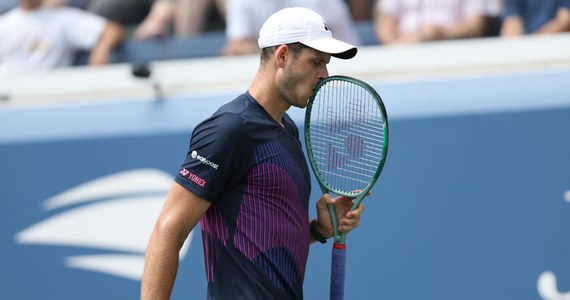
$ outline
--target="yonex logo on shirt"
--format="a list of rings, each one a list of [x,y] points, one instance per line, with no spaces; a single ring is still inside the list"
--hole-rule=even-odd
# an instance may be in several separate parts
[[[197,152],[198,151],[193,150],[191,154],[191,157],[197,159],[202,162],[202,164],[208,165],[209,166],[217,170],[218,168],[218,164],[216,164],[210,161],[204,157],[199,155]]]
[[[203,188],[205,187],[207,183],[206,180],[205,180],[201,178],[197,175],[193,173],[192,173],[184,168],[182,169],[181,169],[179,173],[184,177],[186,177],[198,185]]]

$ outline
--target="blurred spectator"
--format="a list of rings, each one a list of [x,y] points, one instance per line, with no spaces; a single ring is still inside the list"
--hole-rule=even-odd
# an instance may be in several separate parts
[[[517,36],[527,34],[543,34],[570,31],[570,0],[505,0],[505,7],[503,24],[501,31],[501,36]]]
[[[123,39],[123,28],[115,23],[109,22],[101,17],[76,8],[64,7],[51,7],[43,5],[42,0],[20,0],[20,5],[0,16],[0,74],[6,74],[20,71],[47,70],[72,65],[75,53],[79,50],[86,50],[90,52],[88,63],[92,65],[102,65],[110,62],[112,51]]]
[[[196,35],[204,31],[209,21],[211,8],[215,6],[219,15],[223,18],[225,17],[225,6],[226,0],[157,0],[149,13],[136,30],[134,35],[136,39],[141,40],[156,37],[165,36],[170,29],[172,29],[176,37],[186,37]]]
[[[91,0],[44,0],[44,5],[53,6],[65,6],[74,7],[82,9],[86,9],[90,1]]]
[[[375,4],[375,0],[345,0],[347,3],[350,9],[353,20],[358,22],[361,21],[367,21],[371,20],[373,16],[372,12]]]
[[[216,26],[211,24],[214,23],[218,18],[217,22],[224,23],[225,28],[226,4],[227,0],[177,0],[178,2],[177,9],[174,16],[174,29],[176,36],[183,37],[195,35],[208,29],[208,24],[215,28]]]
[[[227,0],[226,25],[226,46],[224,50],[224,55],[233,55],[252,54],[260,51],[257,42],[259,31],[264,21],[275,12],[283,8],[290,7],[303,7],[311,9],[320,14],[323,18],[327,20],[327,25],[331,31],[335,33],[335,38],[354,45],[360,45],[360,39],[356,30],[348,7],[345,0]]]
[[[141,9],[141,15],[133,20],[124,20],[126,25],[136,25],[136,29],[134,32],[134,38],[138,40],[143,40],[151,38],[170,36],[172,31],[172,23],[174,18],[174,14],[176,10],[176,2],[172,0],[156,0],[155,2],[149,1],[138,1],[142,2],[138,5],[144,5],[144,3],[151,4],[147,9]],[[115,3],[117,6],[117,0],[112,0],[112,2],[106,0],[106,3]],[[121,0],[122,2],[133,4],[131,0]],[[114,9],[107,10],[110,12],[116,11]],[[103,15],[103,12],[97,12]]]
[[[485,36],[489,25],[488,18],[500,16],[501,10],[501,0],[379,0],[376,9],[376,33],[380,42],[388,45],[392,44],[415,43],[425,41],[467,38]]]
[[[209,20],[211,8],[216,6],[220,16],[224,17],[225,11],[225,0],[89,0],[88,10],[115,22],[134,29],[133,35],[135,39],[142,40],[173,35],[180,37],[185,37],[197,34],[203,31]],[[83,0],[72,0],[75,1],[85,1]]]
[[[87,6],[87,10],[124,26],[132,26],[140,24],[149,14],[152,8],[155,4],[155,0],[90,0]],[[171,0],[156,0],[156,2],[164,2],[169,3]],[[59,0],[64,1],[66,0]]]

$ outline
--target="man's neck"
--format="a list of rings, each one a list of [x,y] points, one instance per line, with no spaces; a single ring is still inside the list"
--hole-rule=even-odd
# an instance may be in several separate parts
[[[275,121],[283,126],[283,116],[285,112],[289,109],[289,106],[284,105],[284,103],[279,101],[278,96],[276,92],[276,88],[272,86],[272,81],[267,79],[262,76],[256,76],[249,90],[250,95],[260,104]]]

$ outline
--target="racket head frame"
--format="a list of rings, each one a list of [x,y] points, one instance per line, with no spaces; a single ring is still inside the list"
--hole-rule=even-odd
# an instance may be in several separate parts
[[[352,210],[357,208],[378,179],[384,166],[387,154],[389,134],[388,119],[386,109],[382,99],[375,89],[365,82],[352,77],[341,75],[333,75],[319,82],[315,88],[313,95],[309,98],[305,114],[304,127],[305,145],[310,165],[321,189],[322,193],[332,193],[336,195],[354,199],[354,203]],[[311,129],[311,114],[315,99],[319,94],[321,88],[333,81],[342,81],[359,86],[371,95],[375,101],[383,120],[383,133],[382,156],[378,163],[376,170],[369,183],[362,190],[348,192],[337,188],[328,183],[323,176],[315,158],[311,138],[310,127]],[[339,234],[338,229],[338,220],[333,206],[329,204],[329,209],[333,225],[335,243],[344,244],[346,237],[346,233]]]

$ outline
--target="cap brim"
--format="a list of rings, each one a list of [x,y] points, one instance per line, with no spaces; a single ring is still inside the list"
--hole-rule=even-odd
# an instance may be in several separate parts
[[[322,52],[328,53],[335,57],[343,59],[350,59],[354,57],[357,52],[357,48],[352,45],[330,37],[331,38],[326,38],[308,41],[298,41],[307,46]]]

